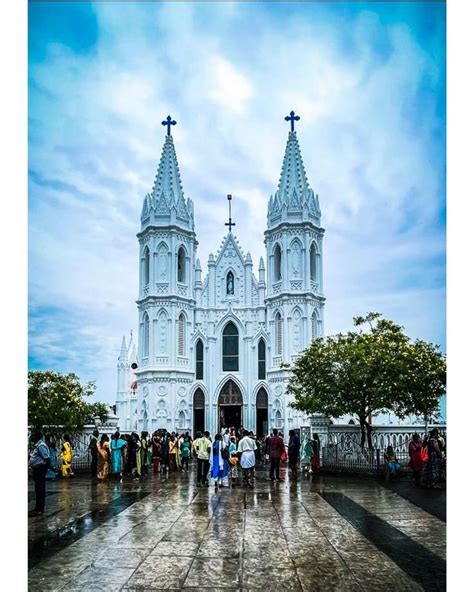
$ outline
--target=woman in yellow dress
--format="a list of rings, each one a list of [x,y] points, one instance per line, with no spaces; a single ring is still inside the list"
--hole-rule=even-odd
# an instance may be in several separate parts
[[[63,477],[67,477],[73,475],[72,468],[72,462],[73,458],[71,441],[69,435],[65,434],[63,438],[64,441],[62,446],[61,457],[61,473]]]
[[[98,451],[98,463],[97,478],[100,480],[105,480],[109,476],[111,468],[109,438],[107,434],[103,434],[100,441],[97,445]]]

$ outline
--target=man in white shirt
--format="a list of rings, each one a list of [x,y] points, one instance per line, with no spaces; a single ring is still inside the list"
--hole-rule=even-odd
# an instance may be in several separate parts
[[[239,442],[238,449],[238,453],[240,453],[240,463],[243,470],[243,487],[253,487],[254,481],[255,454],[256,444],[254,440],[250,438],[247,430],[243,430],[243,436]]]

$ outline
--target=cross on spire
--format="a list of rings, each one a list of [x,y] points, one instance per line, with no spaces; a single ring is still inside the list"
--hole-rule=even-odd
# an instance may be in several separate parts
[[[232,222],[231,213],[231,206],[232,196],[233,195],[229,194],[227,196],[229,207],[229,221],[224,224],[229,227],[229,234],[232,230],[232,226],[235,226],[235,224],[236,223]]]
[[[170,136],[170,130],[172,125],[176,125],[176,121],[171,118],[169,114],[166,119],[160,123],[164,126],[167,126],[167,135]]]
[[[290,121],[291,123],[291,130],[293,133],[294,129],[294,122],[300,120],[300,116],[295,115],[295,111],[291,111],[289,116],[287,116],[285,117],[285,121]]]

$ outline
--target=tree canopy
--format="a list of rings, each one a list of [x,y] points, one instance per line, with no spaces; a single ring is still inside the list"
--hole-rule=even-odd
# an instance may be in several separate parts
[[[28,421],[31,428],[42,431],[46,430],[53,435],[64,433],[77,434],[83,429],[84,425],[93,423],[95,415],[99,417],[102,424],[107,418],[110,409],[103,403],[89,403],[85,400],[95,392],[95,385],[92,381],[81,385],[79,377],[73,373],[62,374],[51,371],[29,371],[28,376]]]
[[[411,341],[402,327],[376,313],[369,313],[364,317],[354,317],[355,330],[333,336],[316,338],[295,362],[287,391],[294,396],[293,407],[310,415],[317,413],[336,418],[347,414],[356,416],[361,426],[361,446],[365,444],[367,432],[369,448],[371,445],[371,427],[369,419],[371,415],[392,412],[402,418],[412,414],[433,418],[439,411],[439,399],[446,391],[446,361],[438,346],[419,340]]]

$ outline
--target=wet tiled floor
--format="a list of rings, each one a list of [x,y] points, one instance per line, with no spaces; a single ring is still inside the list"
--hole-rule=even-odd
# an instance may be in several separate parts
[[[254,490],[197,488],[193,481],[193,472],[168,477],[150,476],[140,483],[128,481],[95,484],[83,475],[64,481],[49,482],[45,517],[29,518],[29,591],[48,591],[189,590],[344,591],[386,591],[445,590],[446,524],[441,518],[445,491],[412,492],[412,484],[388,487],[380,480],[322,476],[291,483],[287,480],[280,484],[267,481],[264,471],[258,471]]]

